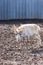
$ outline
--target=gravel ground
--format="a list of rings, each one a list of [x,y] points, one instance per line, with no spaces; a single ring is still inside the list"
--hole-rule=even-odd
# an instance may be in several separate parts
[[[40,25],[41,29],[41,33],[40,36],[41,34],[42,43],[39,49],[32,49],[32,45],[31,47],[31,49],[29,45],[31,44],[28,42],[21,42],[17,43],[15,39],[15,36],[12,29],[14,28],[12,28],[13,24],[0,24],[0,65],[43,65],[43,24],[37,24]],[[29,47],[30,49],[28,49]]]

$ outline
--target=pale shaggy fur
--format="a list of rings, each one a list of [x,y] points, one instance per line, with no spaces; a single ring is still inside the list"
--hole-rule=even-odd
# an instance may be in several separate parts
[[[36,35],[34,36],[38,38],[38,42],[36,43],[41,44],[40,33],[39,35],[40,29],[40,27],[36,24],[22,24],[22,25],[17,28],[14,24],[14,33],[17,35],[15,35],[17,42],[19,39],[19,41],[24,37],[28,37],[29,38],[31,36]]]

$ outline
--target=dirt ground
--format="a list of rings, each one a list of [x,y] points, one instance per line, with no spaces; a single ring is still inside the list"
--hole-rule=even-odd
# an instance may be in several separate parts
[[[15,36],[12,30],[12,28],[13,24],[0,24],[0,65],[43,65],[43,24],[38,24],[41,28],[41,35],[40,33],[41,37],[42,43],[39,49],[32,49],[32,47],[29,51],[28,46],[29,46],[28,43],[29,45],[28,41],[27,43],[22,42],[24,43],[20,42],[22,43],[17,43],[15,40]]]

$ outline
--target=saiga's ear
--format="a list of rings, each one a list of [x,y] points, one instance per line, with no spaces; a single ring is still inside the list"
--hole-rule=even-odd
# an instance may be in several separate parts
[[[19,30],[18,31],[19,33],[23,31],[23,28],[21,27],[17,29]]]
[[[22,24],[20,24],[18,28],[18,31],[19,33],[22,32],[23,28],[22,29]]]
[[[22,25],[21,23],[20,26]]]

